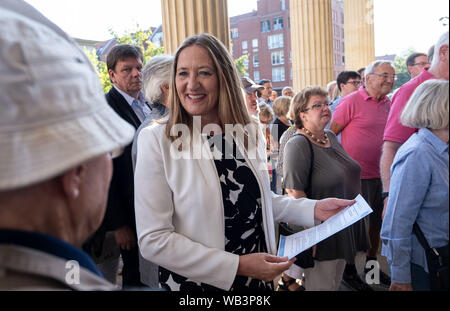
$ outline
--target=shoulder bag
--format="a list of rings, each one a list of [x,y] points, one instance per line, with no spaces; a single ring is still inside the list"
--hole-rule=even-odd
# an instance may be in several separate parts
[[[297,260],[293,263],[302,268],[310,268],[314,267],[314,260],[313,255],[312,248],[308,248],[310,249],[304,251],[296,256]],[[309,197],[311,186],[311,182],[314,160],[314,154],[312,144],[309,139],[305,136],[301,134],[297,134],[292,137],[299,135],[304,137],[308,143],[311,155],[310,160],[310,170],[308,180],[308,186],[306,190],[305,188],[305,192]],[[283,222],[279,222],[279,234],[284,236],[288,236],[297,232],[292,230],[287,223]],[[284,193],[284,186],[283,188],[283,195]]]
[[[448,291],[448,286],[449,278],[448,263],[448,255],[449,245],[444,246],[439,248],[431,248],[428,243],[424,235],[416,221],[413,226],[413,231],[425,251],[426,255],[427,264],[429,272],[430,280],[430,286],[431,290],[436,291]]]

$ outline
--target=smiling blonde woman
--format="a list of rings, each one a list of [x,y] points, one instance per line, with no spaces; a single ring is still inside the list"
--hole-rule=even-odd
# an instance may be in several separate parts
[[[250,289],[259,291],[273,290],[273,279],[291,266],[293,261],[275,256],[277,249],[274,222],[286,220],[301,225],[314,226],[314,219],[326,219],[353,201],[332,199],[318,201],[304,199],[296,200],[292,198],[274,195],[270,190],[263,139],[256,141],[250,127],[243,134],[239,126],[235,127],[238,133],[222,133],[230,125],[239,125],[243,128],[252,123],[241,90],[242,86],[232,58],[223,44],[211,35],[202,34],[187,38],[176,53],[172,74],[169,103],[170,113],[165,122],[160,122],[142,130],[138,139],[138,152],[135,177],[136,219],[140,251],[144,258],[160,266],[159,279],[161,287],[168,290],[192,291],[196,290],[207,291],[226,290],[241,291]],[[201,156],[176,157],[177,147],[173,148],[179,141],[190,146],[189,151],[201,148]],[[173,126],[194,131],[187,137],[173,130]],[[203,134],[196,138],[195,131]]]

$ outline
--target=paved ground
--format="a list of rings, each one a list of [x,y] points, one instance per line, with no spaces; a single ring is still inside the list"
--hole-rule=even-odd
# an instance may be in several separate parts
[[[363,272],[365,263],[366,257],[364,253],[358,253],[357,257],[356,258],[356,267],[359,274],[362,280],[364,280],[362,273]],[[389,271],[389,267],[386,258],[383,256],[379,255],[378,254],[377,259],[380,265],[381,270],[385,273],[389,275],[390,275]],[[383,284],[377,285],[374,284],[370,286],[376,291],[386,291],[389,289],[387,286],[381,285]],[[340,285],[339,291],[351,291],[353,290],[345,285],[346,284],[341,283],[341,287]]]
[[[355,264],[358,272],[362,280],[364,280],[364,277],[362,273],[364,268],[365,262],[366,257],[364,253],[358,253]],[[390,275],[389,271],[389,267],[386,258],[378,254],[377,259],[380,265],[381,270],[387,274]],[[119,272],[116,281],[117,288],[121,288],[122,282],[122,277],[120,272],[123,264],[120,259],[119,266]],[[376,291],[388,291],[389,288],[381,284],[377,285],[374,284],[370,286]],[[349,288],[342,282],[338,291],[353,291],[353,289]],[[275,288],[277,288],[277,284],[280,277],[274,280]]]
[[[363,272],[365,263],[366,257],[364,253],[358,253],[355,264],[358,272],[362,280],[364,280]],[[377,257],[381,270],[387,274],[390,275],[389,271],[389,267],[386,259],[384,256],[378,255]],[[373,285],[369,285],[376,291],[388,291],[388,287],[381,284],[380,285],[372,284]],[[342,282],[339,288],[339,291],[353,291],[353,289],[348,287],[343,283]],[[279,277],[274,281],[276,286],[277,288],[278,280],[281,278]]]

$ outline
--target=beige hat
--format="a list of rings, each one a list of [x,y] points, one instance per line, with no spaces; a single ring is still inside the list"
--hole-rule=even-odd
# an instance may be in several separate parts
[[[264,90],[265,88],[265,87],[261,85],[257,85],[254,81],[247,77],[242,77],[241,80],[242,83],[245,91],[248,93],[252,93],[256,91],[257,90]]]
[[[129,144],[133,139],[134,128],[118,116],[107,104],[98,77],[86,55],[58,28],[48,20],[42,22],[43,16],[28,5],[24,11],[26,16],[0,3],[0,147],[0,191],[22,187],[52,178],[77,165],[97,156],[116,150]]]

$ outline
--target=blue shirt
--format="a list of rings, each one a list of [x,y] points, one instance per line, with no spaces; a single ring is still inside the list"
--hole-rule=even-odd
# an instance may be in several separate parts
[[[263,104],[266,104],[270,106],[271,107],[273,106],[273,102],[269,99],[271,98],[267,99],[267,100],[261,97],[257,100],[259,106]]]
[[[330,110],[332,114],[333,114],[336,108],[340,102],[343,98],[342,96],[338,96],[332,103],[331,107],[330,105]]]
[[[389,264],[392,282],[399,283],[411,283],[410,264],[413,263],[422,267],[428,272],[425,253],[412,230],[413,225],[416,220],[431,247],[441,247],[448,244],[449,236],[449,146],[427,129],[420,129],[418,133],[414,134],[401,146],[396,155],[391,170],[391,175],[388,204],[383,222],[381,231],[382,247],[382,255],[386,256]]]
[[[169,110],[164,105],[157,103],[152,103],[150,104],[151,112],[147,116],[135,133],[132,145],[132,153],[133,170],[134,170],[136,162],[137,152],[137,139],[139,134],[142,129],[150,125],[155,120],[161,119],[162,118],[168,114]]]
[[[147,102],[141,90],[138,94],[138,98],[136,99],[124,92],[114,85],[113,87],[120,93],[131,107],[135,113],[138,118],[139,118],[142,123],[151,112],[151,110],[147,104]],[[137,108],[133,106],[133,100],[137,100],[139,106],[141,110],[141,111],[140,112]],[[141,112],[144,114],[144,117],[143,115],[142,117]]]
[[[333,115],[334,112],[338,105],[341,101],[343,98],[342,96],[338,96],[332,103],[332,105],[330,107],[331,114]],[[331,119],[328,124],[327,124],[325,128],[328,129],[329,129],[333,120]],[[337,137],[338,141],[341,142],[341,134],[338,134]]]

